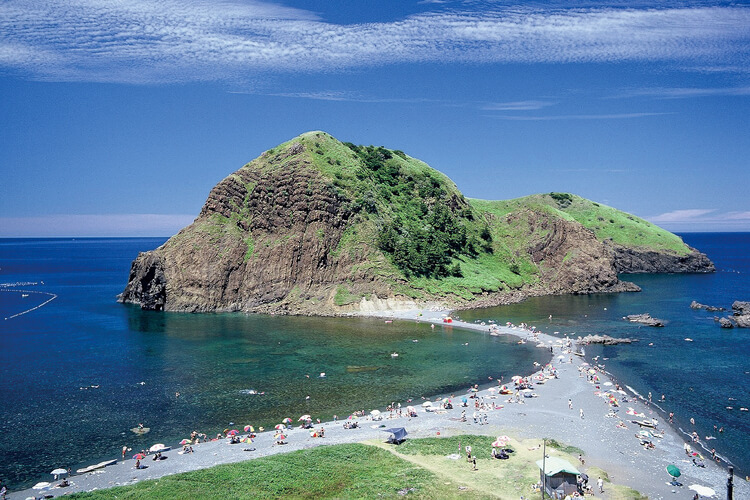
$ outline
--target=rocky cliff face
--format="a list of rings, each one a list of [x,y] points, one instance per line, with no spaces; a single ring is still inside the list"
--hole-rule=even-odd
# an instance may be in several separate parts
[[[343,144],[323,132],[311,132],[266,152],[213,187],[197,219],[157,249],[139,254],[132,265],[128,283],[119,300],[138,305],[145,310],[199,312],[228,311],[328,315],[364,312],[380,308],[396,309],[434,303],[455,307],[472,307],[517,301],[532,295],[632,291],[639,287],[617,279],[618,272],[667,272],[704,271],[713,265],[698,251],[685,258],[609,245],[581,223],[544,207],[533,206],[500,214],[474,208],[445,176],[399,151]],[[427,259],[438,259],[450,274],[418,275],[420,250],[430,244],[443,246],[426,249]],[[429,238],[442,230],[441,238]],[[404,261],[413,267],[398,266]]]
[[[636,291],[640,290],[635,284],[618,281],[613,255],[596,238],[593,232],[587,229],[577,222],[563,219],[544,212],[525,211],[511,214],[507,219],[511,226],[521,225],[526,228],[528,245],[527,251],[533,262],[539,267],[540,281],[549,294]]]
[[[682,273],[715,272],[715,267],[706,255],[691,247],[688,255],[677,255],[645,249],[623,247],[605,240],[604,244],[613,257],[615,268],[618,273]]]
[[[366,255],[336,251],[352,213],[343,205],[347,202],[310,163],[309,154],[301,144],[294,144],[273,160],[284,168],[269,169],[243,168],[226,178],[213,188],[198,218],[158,249],[140,254],[132,265],[129,280],[120,301],[139,304],[143,309],[198,312],[215,311],[242,311],[304,313],[329,309],[337,285],[348,282],[352,289],[366,281],[370,293],[389,293],[374,277],[357,270],[356,266],[366,261]]]

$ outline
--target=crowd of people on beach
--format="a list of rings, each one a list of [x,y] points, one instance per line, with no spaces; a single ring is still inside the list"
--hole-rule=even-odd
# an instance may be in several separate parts
[[[561,339],[553,345],[544,345],[534,327],[523,324],[517,325],[507,324],[528,334],[518,342],[534,341],[554,354],[556,348],[559,356],[543,366],[537,365],[537,371],[532,375],[524,377],[514,376],[506,384],[503,377],[488,378],[497,384],[485,390],[477,384],[472,385],[465,395],[435,398],[434,402],[423,397],[422,412],[446,413],[454,410],[454,405],[460,408],[460,417],[451,419],[469,424],[490,425],[490,415],[504,408],[506,404],[525,404],[528,399],[536,397],[535,388],[559,377],[555,363],[573,363],[573,346],[570,338]],[[630,423],[636,423],[640,429],[635,435],[645,450],[653,450],[664,434],[656,418],[646,418],[645,414],[630,407],[624,413],[621,406],[638,402],[648,405],[652,394],[645,398],[627,392],[594,359],[591,364],[582,360],[577,367],[579,376],[591,384],[595,395],[600,396],[608,408],[608,412],[605,416],[613,419],[615,429],[628,430],[627,417],[623,418],[621,412],[631,416]],[[360,428],[360,422],[377,422],[383,419],[394,420],[405,418],[411,419],[420,416],[410,398],[402,408],[401,402],[393,402],[385,407],[385,412],[374,410],[368,415],[364,410],[356,410],[341,420],[334,414],[332,426],[347,430]],[[180,454],[190,454],[196,451],[193,447],[201,443],[224,440],[229,444],[253,443],[257,436],[254,429],[247,425],[245,435],[233,429],[226,429],[211,440],[204,432],[192,431],[189,439],[183,440]],[[325,438],[326,430],[320,419],[313,419],[310,415],[300,417],[299,429],[308,430],[311,438]],[[284,423],[277,425],[273,435],[273,446],[287,444],[292,430],[291,419],[285,419]],[[160,451],[150,454],[149,450],[143,450],[134,456],[136,470],[148,468],[142,461],[148,456],[155,462],[168,458]],[[506,446],[492,446],[485,457],[502,460],[511,460],[514,449]],[[570,498],[593,494],[594,490],[588,483],[588,477],[583,474],[578,477],[575,493],[571,493]],[[705,458],[686,444],[685,452],[694,467],[705,468]],[[477,470],[477,454],[467,445],[465,449],[468,462],[473,470]],[[567,399],[568,411],[576,411],[572,399]],[[691,434],[695,444],[701,442],[696,431]],[[710,457],[717,461],[721,460],[712,448]],[[584,408],[578,407],[579,419],[584,419]],[[495,324],[489,326],[490,334],[499,330]],[[123,447],[122,456],[124,461],[130,448]],[[585,465],[584,456],[578,455],[581,466]],[[601,477],[598,481],[599,491],[603,491]],[[673,422],[674,414],[669,412],[669,423]],[[667,396],[662,395],[659,401],[664,402]],[[467,411],[471,413],[471,418],[467,417]],[[256,448],[245,448],[247,452]],[[259,426],[259,432],[265,431]],[[315,420],[320,427],[313,424]]]

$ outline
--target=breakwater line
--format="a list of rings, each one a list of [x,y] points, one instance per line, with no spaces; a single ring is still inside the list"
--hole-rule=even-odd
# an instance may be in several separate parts
[[[37,294],[49,296],[49,298],[40,304],[31,308],[24,310],[23,311],[4,318],[4,320],[12,319],[31,312],[37,310],[46,305],[53,300],[57,298],[57,294],[52,293],[48,292],[32,291],[28,290],[18,290],[14,289],[8,290],[4,289],[0,291],[1,292],[12,292],[26,294]]]

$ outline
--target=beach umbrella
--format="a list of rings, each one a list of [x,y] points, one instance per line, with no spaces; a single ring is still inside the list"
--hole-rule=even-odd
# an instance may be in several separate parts
[[[497,440],[491,444],[492,447],[501,448],[505,447],[507,443],[505,441]]]
[[[716,495],[716,492],[712,488],[696,484],[694,484],[687,487],[691,490],[695,491],[698,495],[708,497],[712,497]]]
[[[290,424],[292,423],[292,419],[288,417],[287,417],[282,420],[282,423],[286,424]]]
[[[158,443],[149,448],[150,453],[151,452],[155,452],[162,451],[167,447],[162,443]]]
[[[190,443],[190,440],[186,439],[184,439],[178,444],[183,445],[185,445]]]
[[[47,482],[40,482],[31,487],[33,488],[31,489],[37,489],[41,490],[42,489],[49,488],[51,485],[51,483]]]
[[[250,425],[246,425],[244,428],[244,431],[247,432],[255,432],[255,431],[254,427]]]
[[[424,401],[421,406],[425,408],[430,407],[432,406],[432,402],[428,401]]]
[[[280,433],[276,436],[276,440],[280,441],[286,439],[286,435],[282,434],[284,433]]]
[[[350,420],[354,420],[358,418],[358,416],[356,415],[349,415],[348,419]]]
[[[277,430],[281,430],[285,428],[286,427],[282,424],[277,424],[274,428]]]
[[[252,443],[253,441],[250,437],[246,437],[242,439],[241,442],[246,443]]]
[[[306,414],[307,415],[303,415],[297,420],[300,421],[312,420],[311,416]]]
[[[145,455],[141,453],[138,453],[133,456],[134,461],[135,460],[140,460],[145,458]]]
[[[667,472],[675,479],[679,477],[680,477],[681,473],[678,467],[672,464],[671,464],[666,467]]]
[[[239,431],[235,429],[229,431],[228,435],[234,436],[240,433],[239,432]]]
[[[412,406],[407,406],[407,412],[415,412],[415,408]],[[466,401],[465,397],[463,400],[464,401]]]
[[[57,468],[50,472],[50,474],[57,476],[65,474],[67,474],[67,470],[63,468]]]
[[[382,413],[379,410],[375,409],[376,410],[373,410],[369,413],[373,416],[378,416]]]

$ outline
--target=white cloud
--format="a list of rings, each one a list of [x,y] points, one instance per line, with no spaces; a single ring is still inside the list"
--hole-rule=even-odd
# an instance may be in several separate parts
[[[84,237],[133,236],[170,236],[177,233],[180,229],[192,223],[196,216],[181,214],[114,214],[110,215],[96,214],[58,214],[45,216],[27,217],[0,217],[0,237]]]
[[[665,99],[677,99],[699,97],[728,96],[750,96],[750,86],[742,86],[740,87],[706,88],[648,88],[629,90],[619,95],[615,96],[616,98],[631,97],[651,97]]]
[[[530,100],[526,100],[524,101],[520,101],[497,103],[491,103],[482,107],[483,110],[492,111],[515,111],[536,110],[556,104],[548,101]]]
[[[625,9],[621,8],[537,9],[463,5],[463,10],[417,14],[394,22],[340,25],[323,21],[313,13],[255,0],[163,0],[159,2],[140,0],[8,0],[0,3],[0,65],[39,79],[143,83],[206,80],[244,80],[266,71],[309,72],[398,63],[461,62],[466,63],[496,63],[657,61],[699,67],[736,67],[745,65],[750,51],[750,9],[745,6]]]
[[[709,214],[717,211],[714,209],[685,209],[681,210],[677,210],[650,217],[647,219],[652,222],[688,222],[693,221],[698,218],[702,218],[708,214]]]
[[[750,231],[750,211],[722,212],[715,209],[682,209],[651,216],[643,217],[649,221],[671,231]]]
[[[547,121],[570,120],[595,120],[630,119],[666,115],[672,113],[646,112],[640,112],[636,113],[604,114],[563,115],[526,116],[510,115],[497,115],[492,117],[499,119],[517,121]]]

